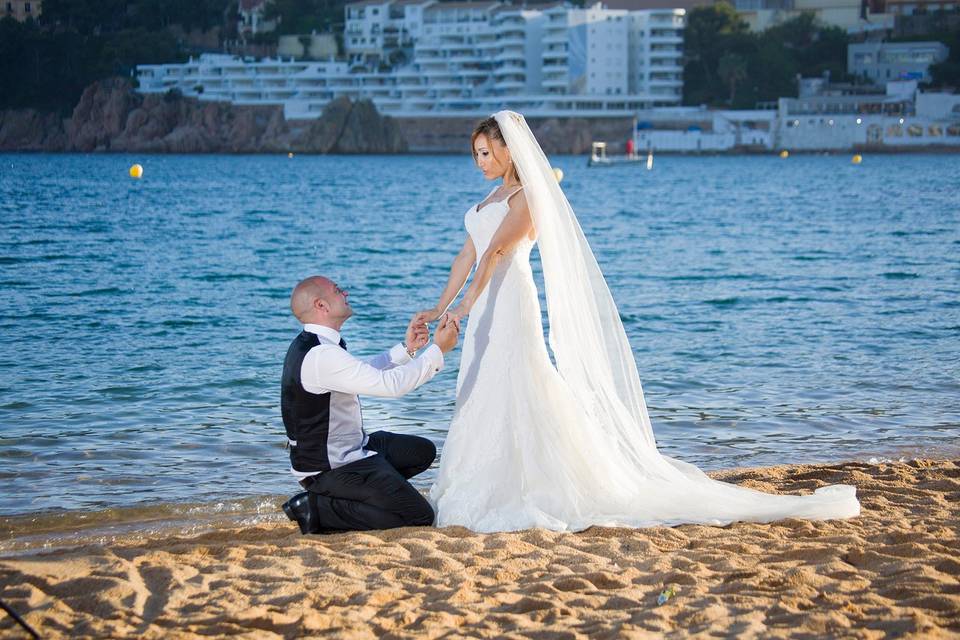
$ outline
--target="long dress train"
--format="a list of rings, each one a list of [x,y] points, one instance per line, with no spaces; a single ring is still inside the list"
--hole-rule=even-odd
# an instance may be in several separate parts
[[[437,526],[461,525],[480,532],[507,531],[538,527],[556,530],[580,530],[593,525],[642,527],[686,523],[725,524],[735,520],[768,521],[789,517],[820,519],[850,517],[860,513],[853,486],[820,487],[812,496],[774,495],[711,480],[694,466],[656,453],[642,460],[591,426],[591,408],[580,405],[551,361],[544,341],[539,300],[529,258],[534,242],[524,241],[502,261],[472,309],[463,338],[455,412],[443,449],[438,477],[429,494],[437,512]],[[480,257],[509,209],[506,199],[467,211],[464,223]]]

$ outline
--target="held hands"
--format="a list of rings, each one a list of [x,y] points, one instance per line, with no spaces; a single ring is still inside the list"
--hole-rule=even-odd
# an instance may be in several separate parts
[[[449,317],[457,322],[458,326],[464,317],[466,317],[469,313],[469,311],[463,303],[458,305],[458,306],[447,313],[446,316]]]
[[[406,331],[405,344],[408,353],[414,353],[427,344],[429,340],[429,330],[426,324],[418,321],[419,314],[416,314],[411,320]]]
[[[459,336],[461,319],[467,315],[465,307],[461,304],[454,310],[445,314],[436,308],[423,310],[413,315],[407,330],[407,349],[411,352],[423,347],[429,339],[428,324],[440,318],[440,322],[434,333],[434,341],[444,354],[455,348]]]
[[[458,339],[460,328],[460,322],[449,314],[445,314],[441,320],[434,334],[434,341],[444,354],[455,348]]]

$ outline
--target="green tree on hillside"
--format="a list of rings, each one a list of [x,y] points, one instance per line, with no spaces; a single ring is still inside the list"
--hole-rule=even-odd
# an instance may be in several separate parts
[[[29,107],[66,114],[75,106],[84,88],[96,80],[112,76],[128,76],[137,64],[168,63],[186,59],[187,53],[168,27],[178,25],[186,29],[206,29],[222,23],[235,5],[235,0],[141,0],[134,2],[115,0],[45,0],[39,23],[33,20],[20,24],[11,18],[0,19],[0,109]]]
[[[266,7],[264,14],[265,19],[278,21],[276,33],[280,35],[295,34],[308,34],[314,31],[319,32],[327,32],[344,23],[344,1],[337,2],[329,0],[275,0]]]
[[[743,81],[747,76],[748,71],[747,60],[742,56],[735,53],[726,53],[719,59],[717,67],[717,73],[720,78],[729,88],[730,92],[729,103],[734,105],[737,85]]]
[[[930,70],[933,86],[943,88],[950,88],[955,91],[960,89],[960,25],[951,32],[942,33],[937,39],[949,47],[949,55],[945,61],[931,65]]]
[[[685,32],[684,100],[684,104],[714,103],[718,97],[727,91],[717,72],[717,62],[725,53],[729,53],[735,43],[743,44],[749,35],[746,23],[741,20],[733,7],[725,1],[709,6],[695,7],[689,12]]]
[[[54,25],[84,34],[97,33],[111,33],[126,29],[160,30],[176,24],[187,30],[196,28],[207,30],[222,23],[235,10],[236,0],[44,0],[41,22],[46,25]]]
[[[805,13],[761,33],[751,32],[729,4],[722,2],[714,5],[694,8],[689,14],[685,37],[684,104],[702,104],[740,108],[753,108],[758,101],[774,101],[781,96],[795,94],[797,75],[812,76],[828,71],[835,80],[845,79],[847,36],[843,30],[819,24],[812,13]]]

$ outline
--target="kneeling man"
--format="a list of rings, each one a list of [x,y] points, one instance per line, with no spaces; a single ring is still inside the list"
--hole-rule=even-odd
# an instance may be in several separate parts
[[[398,398],[428,381],[444,366],[443,354],[455,347],[460,330],[457,320],[442,321],[436,331],[433,343],[417,357],[415,352],[429,341],[427,325],[410,323],[404,345],[398,344],[385,353],[363,361],[350,354],[339,330],[352,313],[346,292],[325,277],[313,276],[298,283],[291,297],[291,311],[303,324],[303,330],[293,341],[286,354],[281,384],[281,410],[290,448],[291,470],[306,490],[283,505],[285,513],[299,524],[302,533],[327,533],[433,524],[434,512],[424,497],[406,480],[430,467],[437,451],[430,439],[380,431],[367,435],[364,430],[358,394]]]

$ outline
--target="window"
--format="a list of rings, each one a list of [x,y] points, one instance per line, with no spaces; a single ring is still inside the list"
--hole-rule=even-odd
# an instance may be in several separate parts
[[[24,5],[24,9],[25,13],[31,13],[31,3],[29,2],[25,2]]]
[[[8,13],[12,13],[13,11],[13,9],[12,2],[7,2],[6,5],[6,12]]]

